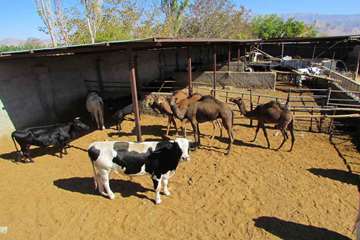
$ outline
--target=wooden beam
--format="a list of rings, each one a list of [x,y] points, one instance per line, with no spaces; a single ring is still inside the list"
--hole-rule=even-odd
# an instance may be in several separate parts
[[[133,52],[131,48],[128,48],[129,64],[130,77],[131,89],[132,98],[133,110],[135,114],[135,124],[137,139],[138,143],[142,141],[141,127],[140,120],[140,115],[138,99],[137,93],[136,78],[136,72],[133,55]]]
[[[191,51],[191,47],[188,47],[187,57],[187,61],[188,67],[187,65],[188,77],[188,83],[189,95],[191,96],[193,91],[192,80],[192,64]]]
[[[214,63],[213,68],[213,78],[212,89],[212,93],[213,97],[216,97],[216,71],[217,65],[216,67],[217,62],[216,57],[217,57],[216,52],[217,48],[216,50],[216,45],[214,45],[213,48],[213,59]]]
[[[228,71],[230,71],[231,56],[231,45],[229,45],[228,48],[228,62],[227,60],[228,67]]]
[[[357,61],[357,65],[355,73],[355,79],[353,80],[357,80],[359,70],[360,58],[360,52],[359,50]]]

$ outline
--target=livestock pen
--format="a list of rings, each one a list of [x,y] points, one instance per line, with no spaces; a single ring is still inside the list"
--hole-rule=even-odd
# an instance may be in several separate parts
[[[227,143],[226,132],[222,138],[217,132],[214,140],[210,140],[212,129],[211,123],[200,124],[202,144],[198,150],[191,153],[191,161],[180,165],[169,186],[172,195],[163,197],[162,205],[156,206],[153,201],[152,182],[147,178],[134,178],[113,174],[110,183],[116,197],[113,201],[103,198],[94,190],[91,165],[86,150],[91,142],[104,140],[137,141],[140,134],[143,141],[155,141],[174,138],[175,131],[171,130],[169,136],[165,136],[167,118],[160,115],[154,116],[149,109],[142,113],[137,127],[134,123],[135,115],[124,121],[121,132],[116,132],[113,126],[103,131],[96,130],[73,141],[68,154],[61,159],[55,156],[56,149],[32,149],[36,164],[24,164],[12,162],[16,154],[12,142],[1,140],[0,153],[0,186],[2,193],[0,208],[0,226],[7,226],[7,237],[14,239],[34,238],[41,239],[107,239],[118,238],[141,239],[145,238],[170,239],[350,239],[358,202],[356,188],[359,176],[360,155],[352,132],[342,131],[342,124],[348,127],[349,123],[331,121],[333,115],[357,114],[358,108],[354,102],[343,96],[344,91],[322,79],[315,80],[301,89],[273,72],[244,72],[251,45],[259,45],[258,40],[239,42],[203,39],[196,41],[153,39],[147,41],[100,44],[96,48],[88,46],[66,49],[67,55],[63,49],[36,51],[32,53],[12,53],[0,60],[0,70],[7,74],[0,78],[5,84],[0,86],[1,98],[5,108],[2,116],[12,127],[21,128],[29,125],[62,121],[80,112],[83,107],[85,93],[89,90],[97,90],[105,96],[128,96],[131,90],[139,95],[139,103],[144,92],[168,96],[172,90],[190,86],[190,91],[205,94],[215,94],[216,98],[229,104],[235,114],[234,124],[235,138],[233,150],[228,156],[224,156]],[[255,132],[255,124],[241,116],[237,107],[229,103],[230,97],[244,97],[248,109],[271,100],[287,103],[295,117],[296,141],[292,153],[288,152],[289,142],[279,151],[274,150],[281,142],[281,137],[274,136],[278,130],[269,128],[271,149],[266,148],[265,139],[261,134],[256,142],[251,142]],[[14,92],[15,86],[28,90],[24,99],[20,99]],[[31,73],[34,66],[41,68],[35,78]],[[1,128],[3,137],[13,128]],[[133,58],[129,58],[129,44],[133,47]],[[28,74],[32,81],[26,82],[23,74]],[[190,132],[187,137],[192,141],[193,137]],[[17,66],[18,72],[10,73]],[[20,109],[22,103],[27,109]]]

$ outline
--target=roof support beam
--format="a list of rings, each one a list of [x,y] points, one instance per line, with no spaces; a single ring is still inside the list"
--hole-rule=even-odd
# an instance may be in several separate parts
[[[138,143],[142,141],[141,127],[140,120],[140,115],[138,99],[137,91],[136,76],[134,60],[132,48],[128,48],[129,64],[130,79],[131,87],[132,101],[133,107],[133,111],[135,114],[135,124],[137,139]]]

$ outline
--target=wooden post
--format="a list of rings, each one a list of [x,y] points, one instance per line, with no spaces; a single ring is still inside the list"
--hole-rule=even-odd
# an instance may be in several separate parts
[[[140,142],[142,141],[141,129],[140,118],[139,106],[137,92],[135,66],[133,57],[133,53],[131,48],[128,48],[129,64],[130,76],[131,90],[132,98],[133,110],[135,114],[135,125],[136,129],[137,141]]]
[[[188,83],[189,95],[191,96],[193,91],[192,80],[192,66],[191,51],[191,47],[188,47],[187,61],[188,67],[187,65],[188,71]]]
[[[230,72],[230,68],[231,58],[231,45],[229,45],[228,48],[228,62],[227,60],[228,66],[228,72]]]
[[[226,91],[226,95],[225,98],[226,96],[225,102],[228,103],[228,91]]]
[[[313,118],[310,118],[310,124],[309,131],[312,132]],[[312,108],[310,114],[313,115],[314,111],[312,106]]]
[[[240,60],[241,54],[239,46],[237,49],[237,62],[238,66],[237,71],[240,71]]]
[[[175,56],[176,64],[176,72],[180,71],[179,70],[179,48],[176,48]]]
[[[214,63],[213,68],[213,77],[212,92],[213,97],[216,97],[216,67],[217,69],[216,63],[217,65],[216,56],[217,58],[216,53],[216,45],[214,45],[213,50],[213,59]]]
[[[252,89],[248,90],[250,91],[250,111],[254,110],[253,109],[252,96]],[[253,125],[253,121],[251,118],[250,123],[251,128]]]
[[[328,93],[326,102],[326,106],[328,106],[331,96],[331,92],[332,90],[330,86],[328,89]]]
[[[359,50],[357,61],[357,68],[356,66],[355,76],[354,80],[357,80],[359,70],[360,58],[360,52]]]
[[[100,95],[102,95],[104,91],[103,78],[102,79],[101,68],[101,60],[102,59],[98,58],[96,60],[96,65],[97,79],[100,92]]]

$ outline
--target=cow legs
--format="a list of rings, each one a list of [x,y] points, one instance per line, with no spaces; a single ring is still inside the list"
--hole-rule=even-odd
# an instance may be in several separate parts
[[[168,189],[169,173],[169,172],[167,173],[163,175],[162,175],[163,191],[165,195],[169,196],[171,194],[169,190]]]
[[[99,175],[100,175],[98,179],[100,180],[99,188],[99,192],[103,195],[109,197],[111,200],[115,198],[115,196],[110,187],[109,182],[109,171],[103,170],[102,169],[99,173]],[[104,193],[104,189],[105,187],[105,191]]]
[[[156,204],[160,204],[161,202],[160,192],[161,188],[161,184],[162,176],[158,177],[155,175],[153,175],[152,178],[153,183],[155,192],[155,202]]]

